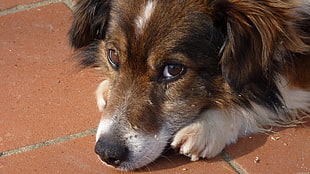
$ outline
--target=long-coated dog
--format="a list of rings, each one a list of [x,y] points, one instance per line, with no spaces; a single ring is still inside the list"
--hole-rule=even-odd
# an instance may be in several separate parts
[[[100,84],[96,93],[98,106],[103,113],[97,132],[95,151],[106,164],[121,170],[133,170],[149,164],[162,154],[167,144],[195,160],[202,158],[212,158],[221,152],[226,145],[233,143],[241,136],[252,133],[263,132],[274,126],[290,126],[302,121],[302,117],[310,110],[310,0],[160,0],[82,0],[77,3],[72,27],[69,34],[72,46],[80,51],[77,57],[81,66],[85,68],[97,68],[107,79]]]

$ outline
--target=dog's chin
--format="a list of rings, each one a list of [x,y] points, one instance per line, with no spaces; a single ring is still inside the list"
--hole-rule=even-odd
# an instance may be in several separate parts
[[[116,166],[114,166],[110,165],[103,161],[102,162],[108,166],[111,167],[124,171],[132,171],[145,166],[157,159],[162,153],[165,149],[168,143],[171,136],[167,130],[163,129],[162,129],[156,134],[148,135],[143,133],[139,133],[135,131],[132,131],[124,135],[128,150],[128,156],[120,165]]]

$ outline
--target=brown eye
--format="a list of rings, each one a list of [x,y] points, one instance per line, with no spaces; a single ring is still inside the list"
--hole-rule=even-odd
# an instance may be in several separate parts
[[[113,49],[109,49],[108,52],[108,59],[111,64],[114,68],[118,68],[120,63],[119,57],[118,53],[114,50]]]
[[[175,78],[182,74],[184,71],[184,67],[183,65],[179,65],[175,64],[176,65],[167,65],[164,67],[163,74],[162,73],[163,78],[168,79],[168,80],[171,79]]]

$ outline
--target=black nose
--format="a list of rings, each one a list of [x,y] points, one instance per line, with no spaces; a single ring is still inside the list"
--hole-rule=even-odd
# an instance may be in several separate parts
[[[127,159],[128,155],[128,148],[122,142],[118,140],[113,137],[105,136],[103,136],[96,142],[95,151],[98,154],[102,161],[106,162],[106,163],[115,167],[117,167],[119,166]]]

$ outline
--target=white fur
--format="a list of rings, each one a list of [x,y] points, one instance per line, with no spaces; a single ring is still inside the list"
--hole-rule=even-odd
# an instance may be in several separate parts
[[[150,163],[160,156],[164,149],[170,136],[168,132],[165,128],[162,128],[158,134],[151,135],[138,133],[134,131],[130,131],[124,136],[128,138],[127,141],[128,147],[130,152],[128,158],[129,160],[124,162],[120,168],[120,169],[127,170],[132,170],[146,165]]]
[[[114,124],[112,120],[108,119],[101,119],[99,125],[97,129],[96,136],[96,143],[102,135],[110,131],[113,125]]]
[[[180,146],[180,153],[185,155],[190,156],[192,161],[195,161],[199,159],[199,157],[206,158],[211,158],[219,154],[223,150],[226,145],[236,142],[239,137],[250,133],[263,131],[263,129],[258,126],[260,122],[265,122],[269,121],[268,116],[273,115],[271,112],[258,106],[257,111],[251,110],[241,109],[243,108],[235,109],[230,109],[229,111],[215,110],[209,110],[201,114],[198,119],[189,125],[181,129],[175,136],[171,146],[175,148]],[[259,118],[260,116],[263,118],[261,120],[257,120],[254,118]],[[257,113],[263,114],[259,116]]]
[[[146,5],[143,9],[143,10],[139,16],[137,18],[135,22],[136,22],[136,25],[139,32],[142,33],[146,25],[155,9],[156,5],[156,2],[151,0],[149,1],[148,1]]]

